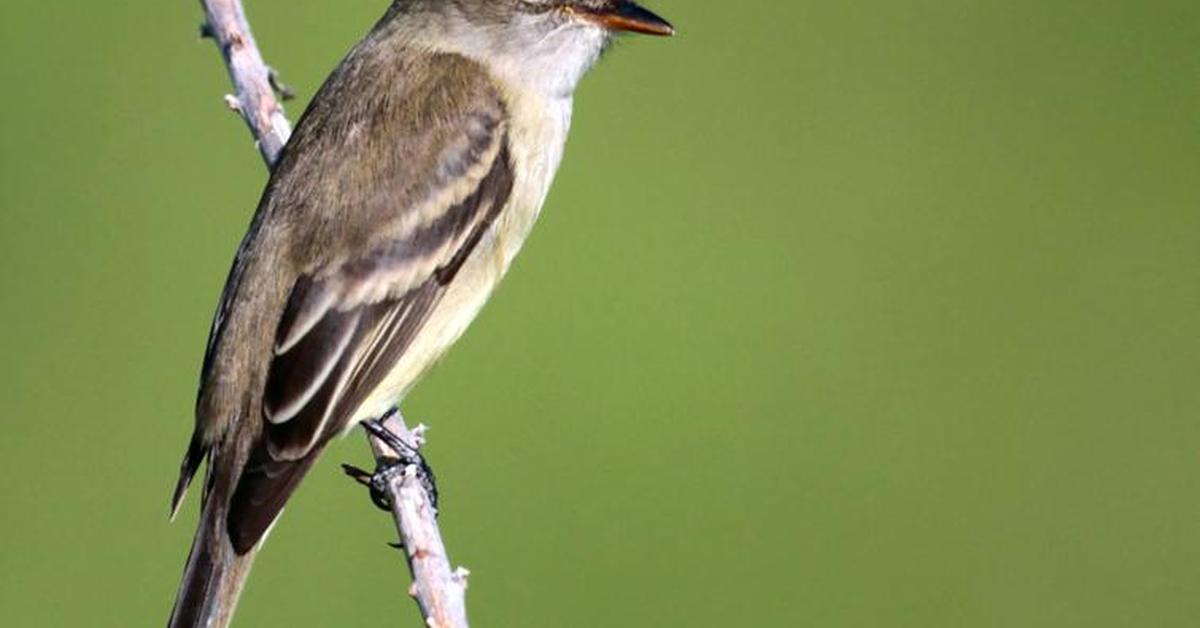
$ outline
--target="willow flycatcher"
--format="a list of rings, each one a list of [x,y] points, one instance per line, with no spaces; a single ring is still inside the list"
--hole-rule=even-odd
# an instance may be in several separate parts
[[[578,81],[618,30],[669,36],[674,30],[665,20],[627,0],[396,0],[370,33],[352,49],[315,96],[278,161],[234,261],[215,316],[202,368],[195,427],[172,502],[173,516],[201,461],[208,460],[200,520],[169,626],[228,626],[254,555],[289,496],[332,438],[392,408],[466,329],[509,266],[536,219],[562,155]]]

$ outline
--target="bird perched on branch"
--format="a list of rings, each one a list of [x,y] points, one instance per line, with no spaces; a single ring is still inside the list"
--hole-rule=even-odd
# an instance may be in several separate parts
[[[370,33],[352,49],[315,96],[279,159],[234,261],[215,316],[202,369],[195,428],[172,502],[172,517],[201,461],[208,461],[200,521],[169,624],[173,627],[228,626],[254,555],[292,492],[332,438],[363,420],[387,413],[466,329],[509,266],[538,215],[563,152],[576,84],[618,31],[672,35],[668,22],[627,0],[396,0]]]

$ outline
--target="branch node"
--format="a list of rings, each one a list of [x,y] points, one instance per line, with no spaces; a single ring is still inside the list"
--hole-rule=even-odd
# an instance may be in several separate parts
[[[282,81],[281,74],[274,68],[268,66],[268,79],[272,88],[279,97],[284,101],[289,101],[295,98],[296,94],[293,88]]]
[[[462,566],[455,569],[452,575],[453,580],[465,590],[468,586],[468,579],[471,573],[470,570]]]
[[[226,98],[227,105],[242,116],[257,141],[256,145],[268,167],[272,167],[291,134],[291,127],[284,115],[268,78],[269,72],[255,43],[240,0],[201,0],[204,10],[204,19],[200,27],[200,36],[212,39],[221,53],[233,84],[235,98]],[[274,112],[270,117],[257,112]],[[238,104],[235,108],[232,103],[235,99]]]
[[[418,423],[411,431],[414,448],[419,449],[425,445],[426,441],[425,435],[431,428],[427,425],[423,423]]]

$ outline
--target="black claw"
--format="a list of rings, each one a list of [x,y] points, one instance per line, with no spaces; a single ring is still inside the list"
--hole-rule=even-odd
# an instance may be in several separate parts
[[[404,550],[405,549],[403,544],[399,542],[394,543],[388,542],[390,543],[386,543],[386,545],[394,549],[400,550]]]
[[[200,24],[199,29],[200,38],[207,39],[215,38],[215,31],[211,24],[205,22]]]
[[[343,463],[341,466],[345,474],[364,486],[370,486],[372,474],[362,469],[352,465]]]

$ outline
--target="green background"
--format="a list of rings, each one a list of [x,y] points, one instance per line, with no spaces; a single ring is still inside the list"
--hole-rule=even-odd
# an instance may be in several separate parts
[[[478,626],[1198,626],[1200,609],[1200,2],[1182,1],[733,2],[658,0],[651,4],[680,28],[675,40],[628,39],[609,54],[578,90],[574,134],[542,220],[506,283],[456,349],[406,403],[408,417],[433,425],[430,453],[444,492],[443,528],[454,560],[473,569],[468,606]],[[0,406],[0,623],[11,626],[157,626],[166,621],[195,520],[194,494],[176,524],[166,523],[167,500],[190,428],[195,385],[208,325],[230,260],[266,177],[244,127],[220,102],[229,85],[213,45],[198,39],[196,1],[106,3],[5,0],[0,7],[0,299]],[[260,556],[240,609],[239,626],[419,626],[389,519],[339,473],[337,462],[370,460],[357,434],[332,448],[306,482]],[[384,9],[384,1],[250,0],[250,16],[263,51],[301,95],[287,110],[293,119],[333,65]]]

